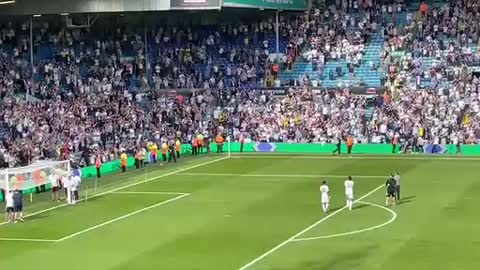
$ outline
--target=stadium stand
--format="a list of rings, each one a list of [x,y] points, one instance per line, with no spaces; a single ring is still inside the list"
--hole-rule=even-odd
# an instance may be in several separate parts
[[[67,28],[58,18],[37,20],[33,33],[33,68],[30,63],[29,20],[18,19],[3,22],[0,33],[0,139],[0,163],[4,166],[24,165],[38,159],[76,159],[82,164],[92,164],[93,156],[101,154],[106,160],[115,159],[123,151],[146,146],[148,142],[160,143],[174,140],[179,134],[184,143],[190,143],[197,134],[213,137],[222,132],[237,140],[241,137],[254,141],[313,142],[328,142],[351,135],[359,142],[389,143],[396,137],[404,146],[425,143],[477,143],[480,136],[480,82],[475,68],[480,62],[478,49],[479,29],[478,18],[479,4],[472,0],[453,1],[442,3],[435,1],[425,14],[419,11],[420,2],[363,1],[328,1],[324,8],[315,0],[309,12],[280,15],[279,25],[281,57],[275,54],[275,22],[272,16],[251,18],[244,23],[185,24],[173,25],[153,24],[148,27],[129,25],[118,15],[106,15],[88,28]],[[383,89],[380,94],[357,95],[352,86]],[[283,96],[267,88],[281,85]]]

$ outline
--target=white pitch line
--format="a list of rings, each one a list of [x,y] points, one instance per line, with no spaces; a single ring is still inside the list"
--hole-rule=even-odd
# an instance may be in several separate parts
[[[182,195],[187,194],[189,193],[181,192],[156,192],[132,191],[127,191],[121,192],[123,191],[119,191],[115,192],[112,192],[112,194],[137,194],[154,195]]]
[[[99,228],[113,223],[127,218],[134,215],[141,213],[156,207],[167,204],[180,199],[191,194],[187,193],[165,201],[146,207],[141,209],[122,216],[116,218],[100,224],[91,227],[75,233],[71,234],[60,239],[56,240],[56,242],[61,242],[72,238]]]
[[[347,178],[347,176],[345,175],[324,175],[318,174],[320,175],[304,174],[243,174],[223,173],[179,173],[179,175],[194,176],[224,176],[247,177],[263,177],[296,178],[322,178],[320,177],[329,178]],[[351,176],[354,178],[387,178],[387,176]]]
[[[0,241],[8,241],[25,242],[55,242],[58,240],[44,239],[38,239],[32,238],[34,239],[24,238],[0,238]]]
[[[158,179],[173,175],[181,172],[196,168],[224,160],[229,158],[228,156],[205,162],[192,166],[184,168],[171,172],[158,176],[141,181],[136,182],[107,191],[94,195],[88,198],[90,199],[101,196],[111,193],[138,185]],[[70,205],[68,203],[64,203],[56,206],[39,211],[25,216],[26,218],[47,212],[53,210]],[[2,222],[4,223],[0,223],[0,226],[8,224],[7,222]],[[86,200],[84,199],[80,199],[79,202]]]
[[[425,156],[404,156],[400,155],[396,156],[391,156],[387,155],[381,156],[363,156],[359,155],[355,156],[347,156],[349,155],[341,156],[307,156],[277,155],[269,155],[259,154],[254,156],[252,155],[241,155],[231,156],[231,158],[236,159],[343,159],[347,160],[352,159],[377,160],[387,159],[398,160],[433,160],[440,161],[445,160],[452,161],[450,160],[463,161],[476,161],[480,160],[480,158],[470,157],[451,157],[431,156],[433,157]]]
[[[351,235],[358,234],[370,231],[375,230],[388,225],[396,220],[397,216],[396,212],[386,207],[377,204],[366,202],[360,202],[360,201],[356,203],[371,205],[372,206],[374,206],[383,209],[391,213],[392,217],[387,221],[381,224],[358,230],[342,233],[326,235],[322,236],[311,237],[301,238],[297,238],[290,241],[294,242],[301,241],[306,241],[322,239],[326,239]]]
[[[347,208],[345,206],[341,208],[326,216],[309,226],[304,229],[298,233],[292,236],[283,242],[279,244],[263,254],[249,262],[240,268],[238,269],[240,270],[244,270],[250,267],[256,263],[284,246],[288,243],[320,224],[324,222]],[[365,198],[384,187],[384,183],[361,197],[354,202],[356,202],[360,201]]]

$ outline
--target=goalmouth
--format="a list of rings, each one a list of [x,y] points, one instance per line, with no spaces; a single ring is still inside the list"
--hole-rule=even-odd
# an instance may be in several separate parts
[[[70,161],[38,161],[28,166],[23,167],[9,168],[0,170],[0,188],[4,194],[8,194],[12,190],[30,191],[39,187],[50,185],[52,177],[53,175],[57,179],[69,176],[71,173]]]

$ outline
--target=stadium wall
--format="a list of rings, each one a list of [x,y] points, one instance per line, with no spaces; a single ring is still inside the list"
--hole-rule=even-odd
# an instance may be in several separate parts
[[[268,152],[291,153],[305,153],[326,154],[331,153],[335,150],[336,146],[335,144],[303,143],[245,143],[243,151],[246,152]],[[357,154],[371,154],[394,155],[392,152],[393,146],[390,144],[355,144],[352,153]],[[431,144],[426,146],[424,154],[440,155],[444,154],[448,154],[452,155],[457,154],[457,146],[452,144],[444,146]],[[476,155],[480,156],[480,145],[462,145],[462,155]],[[231,143],[231,152],[240,152],[241,144],[239,143]],[[347,153],[347,147],[343,143],[341,149],[342,153]],[[212,145],[212,151],[216,151],[216,146]],[[397,155],[399,150],[397,146]]]

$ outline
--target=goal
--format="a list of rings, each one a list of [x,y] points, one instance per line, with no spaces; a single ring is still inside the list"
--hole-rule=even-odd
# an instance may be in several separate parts
[[[12,190],[20,190],[27,194],[35,192],[37,190],[45,190],[50,189],[51,185],[52,179],[59,179],[62,177],[69,176],[71,170],[69,161],[39,161],[25,167],[9,168],[0,170],[0,187],[6,194]]]

